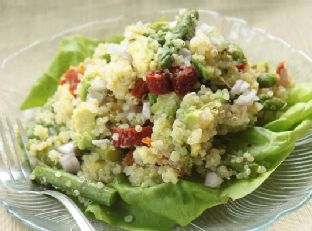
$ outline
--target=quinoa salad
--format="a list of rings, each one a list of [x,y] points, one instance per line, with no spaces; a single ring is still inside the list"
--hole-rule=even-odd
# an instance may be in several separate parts
[[[293,150],[295,141],[310,129],[312,110],[312,95],[306,85],[295,84],[285,62],[281,61],[276,67],[264,62],[251,64],[239,45],[226,39],[215,27],[200,21],[197,10],[181,10],[173,21],[164,20],[148,23],[138,22],[125,28],[123,35],[113,36],[106,40],[89,39],[82,36],[72,36],[64,39],[51,66],[34,87],[21,107],[25,112],[27,142],[26,147],[28,159],[33,169],[32,180],[57,188],[75,199],[86,213],[111,225],[130,230],[167,230],[176,225],[185,226],[207,209],[216,205],[240,198],[254,191],[287,156]]]

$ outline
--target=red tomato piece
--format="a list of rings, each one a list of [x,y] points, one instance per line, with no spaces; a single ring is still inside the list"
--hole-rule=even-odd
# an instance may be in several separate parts
[[[147,95],[149,91],[149,90],[146,83],[143,79],[138,79],[135,83],[135,85],[133,89],[131,89],[131,94],[135,96],[137,98],[141,100],[145,98]]]
[[[144,145],[143,141],[141,140],[147,137],[151,137],[152,131],[152,127],[148,126],[142,128],[142,131],[138,132],[134,129],[136,128],[112,128],[111,131],[118,134],[118,136],[116,140],[113,140],[113,145],[116,147],[129,147],[137,145]]]
[[[289,77],[287,68],[285,64],[285,62],[280,62],[277,67],[276,70],[276,72],[279,76],[278,85],[280,85],[286,88],[290,87],[291,85],[291,79]]]
[[[276,69],[276,73],[280,75],[283,69],[285,69],[285,62],[280,62],[277,67]]]
[[[67,84],[69,84],[69,89],[71,93],[75,96],[76,96],[76,92],[77,86],[78,85],[80,81],[80,76],[79,78],[78,71],[76,69],[72,68],[66,72],[60,80],[60,84],[62,85],[66,83]]]
[[[174,90],[173,89],[170,79],[170,73],[166,73],[162,70],[157,70],[153,72],[146,75],[146,80],[147,86],[150,92],[156,95],[160,95],[169,93]]]
[[[174,90],[177,95],[183,96],[189,92],[193,90],[194,86],[198,80],[198,76],[196,71],[194,67],[190,65],[190,66],[173,67],[170,70],[176,73],[175,77],[171,78],[172,83]]]

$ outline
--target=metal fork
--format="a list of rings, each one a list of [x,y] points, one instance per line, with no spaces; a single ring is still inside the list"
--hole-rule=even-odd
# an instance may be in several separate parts
[[[20,149],[18,143],[17,137],[15,134],[12,122],[6,117],[7,130],[4,125],[0,117],[0,140],[2,140],[2,151],[0,141],[0,148],[2,163],[0,167],[2,185],[6,188],[9,192],[22,195],[48,195],[56,199],[64,205],[82,231],[95,231],[92,225],[73,201],[66,195],[57,191],[47,190],[41,186],[33,184],[30,180],[30,164],[28,154],[25,146],[27,142],[27,136],[26,136],[20,120],[18,118],[16,121],[19,133],[21,137],[21,144],[24,154],[24,161],[21,157]]]

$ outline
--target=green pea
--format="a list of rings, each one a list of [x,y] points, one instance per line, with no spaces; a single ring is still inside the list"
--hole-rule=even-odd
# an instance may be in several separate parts
[[[257,82],[259,83],[259,87],[262,88],[269,88],[275,85],[277,81],[277,75],[270,73],[261,73],[257,78]]]
[[[280,110],[286,106],[286,102],[283,100],[279,98],[275,97],[274,97],[270,99],[269,99],[265,101],[264,100],[263,107],[266,110],[272,111],[276,111]]]

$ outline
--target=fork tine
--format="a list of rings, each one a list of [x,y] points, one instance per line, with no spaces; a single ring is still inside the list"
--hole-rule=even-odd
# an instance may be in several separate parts
[[[16,135],[15,134],[14,129],[10,120],[8,119],[10,118],[6,118],[7,124],[9,128],[9,132],[11,139],[11,141],[13,145],[14,150],[13,153],[14,156],[18,166],[18,170],[21,174],[21,175],[24,179],[28,179],[29,173],[28,175],[27,169],[25,169],[23,165],[23,161],[21,160],[21,156],[19,150],[17,139]]]
[[[26,143],[28,142],[28,138],[27,135],[26,135],[20,119],[16,119],[16,124],[17,122],[18,129],[21,139],[21,144],[23,151],[24,157],[27,165],[26,167],[23,165],[27,172],[32,171],[32,167],[29,156],[28,152],[26,148]],[[29,175],[28,173],[28,177],[29,179]]]
[[[1,158],[3,162],[7,173],[8,173],[11,180],[14,180],[15,178],[8,159],[9,158],[8,153],[10,153],[11,152],[9,147],[7,141],[3,124],[1,118],[0,119],[0,133],[3,149],[4,150],[0,150]]]
[[[1,190],[2,186],[5,186],[5,182],[9,180],[12,180],[13,179],[13,175],[12,175],[10,170],[9,170],[5,160],[4,158],[4,154],[3,149],[2,151],[0,147],[0,168],[1,176],[0,180],[2,184],[1,183],[0,188]]]

